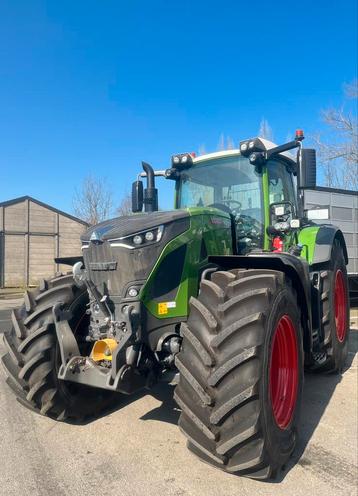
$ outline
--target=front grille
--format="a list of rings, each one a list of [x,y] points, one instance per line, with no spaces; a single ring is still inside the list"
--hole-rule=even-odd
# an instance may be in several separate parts
[[[120,288],[122,285],[119,274],[117,274],[118,270],[118,262],[116,265],[116,271],[98,270],[99,267],[105,263],[110,262],[116,262],[111,252],[111,248],[108,243],[94,244],[96,243],[90,243],[88,247],[83,249],[84,263],[89,277],[101,294],[104,294],[106,289],[114,294],[119,294]]]
[[[160,254],[162,248],[160,243],[132,250],[121,247],[111,247],[108,241],[101,243],[89,243],[88,247],[83,249],[84,262],[88,275],[101,294],[124,296],[123,292],[128,283],[138,281],[142,281],[146,279]]]
[[[178,236],[189,228],[189,216],[175,220],[170,223],[165,225],[163,236],[159,242],[152,243],[131,249],[120,246],[111,246],[109,241],[102,237],[102,241],[85,241],[83,252],[84,264],[90,278],[101,294],[124,297],[124,292],[129,283],[142,282],[146,280],[159,257],[163,249],[170,241]],[[136,216],[132,216],[133,223],[135,223]],[[171,216],[175,219],[176,212]]]

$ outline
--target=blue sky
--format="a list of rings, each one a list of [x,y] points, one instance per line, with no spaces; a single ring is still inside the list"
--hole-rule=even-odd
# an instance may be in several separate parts
[[[355,0],[334,1],[267,1],[105,0],[0,0],[0,201],[27,194],[71,213],[74,190],[89,172],[108,179],[117,201],[128,191],[143,159],[160,168],[166,168],[173,153],[196,150],[203,144],[207,151],[215,151],[221,132],[237,141],[257,134],[261,118],[265,117],[272,127],[276,143],[282,141],[299,126],[309,134],[321,129],[320,109],[339,105],[342,100],[342,84],[357,77],[357,8]],[[160,182],[160,205],[165,208],[171,206],[171,184]]]

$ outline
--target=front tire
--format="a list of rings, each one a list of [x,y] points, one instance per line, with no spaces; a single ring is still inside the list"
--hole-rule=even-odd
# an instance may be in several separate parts
[[[12,316],[13,328],[3,336],[6,353],[1,359],[6,376],[6,381],[21,404],[40,414],[59,420],[74,419],[81,420],[90,416],[95,416],[113,400],[114,393],[60,380],[57,376],[61,361],[60,354],[52,312],[53,305],[59,302],[63,303],[65,309],[71,311],[72,317],[69,323],[79,344],[81,350],[85,355],[87,345],[84,338],[87,328],[86,304],[88,303],[88,296],[86,291],[77,287],[74,283],[72,275],[64,275],[42,283],[39,290],[25,292],[24,305],[19,309],[13,311]]]
[[[176,361],[180,374],[179,382],[175,392],[175,398],[182,411],[179,422],[180,428],[187,437],[189,449],[203,460],[226,471],[258,479],[274,477],[279,469],[286,463],[295,446],[303,382],[303,360],[302,335],[300,313],[295,293],[288,279],[281,272],[268,270],[240,270],[214,273],[211,281],[202,281],[198,298],[192,298],[190,303],[191,309],[187,324],[182,324],[183,345]]]

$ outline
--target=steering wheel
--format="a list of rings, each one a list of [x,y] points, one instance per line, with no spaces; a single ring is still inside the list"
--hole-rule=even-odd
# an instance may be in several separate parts
[[[238,228],[238,232],[239,236],[244,236],[248,235],[251,231],[256,231],[260,233],[262,229],[262,224],[256,219],[250,216],[243,214],[242,214],[237,218],[238,224],[237,223]]]
[[[234,200],[228,199],[230,200],[223,200],[221,201],[225,204],[228,204],[229,208],[234,212],[240,211],[242,207],[242,206],[241,202]],[[237,206],[231,209],[230,204],[234,204]]]
[[[225,211],[231,214],[238,215],[238,214],[241,209],[242,205],[239,201],[233,200],[229,199],[231,200],[221,200],[221,202],[216,202],[208,206],[210,207],[217,208]],[[234,204],[237,206],[231,209],[230,204]]]

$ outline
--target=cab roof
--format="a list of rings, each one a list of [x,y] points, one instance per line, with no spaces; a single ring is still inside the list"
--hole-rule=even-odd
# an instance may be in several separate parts
[[[240,149],[230,149],[228,150],[224,150],[206,154],[198,156],[193,158],[193,163],[194,165],[203,161],[212,160],[223,157],[236,156],[241,155]],[[267,150],[269,150],[279,145],[277,145],[269,140],[263,138],[259,138]],[[280,154],[287,159],[296,163],[295,156],[288,152],[284,152]],[[255,139],[254,137],[250,139]]]

